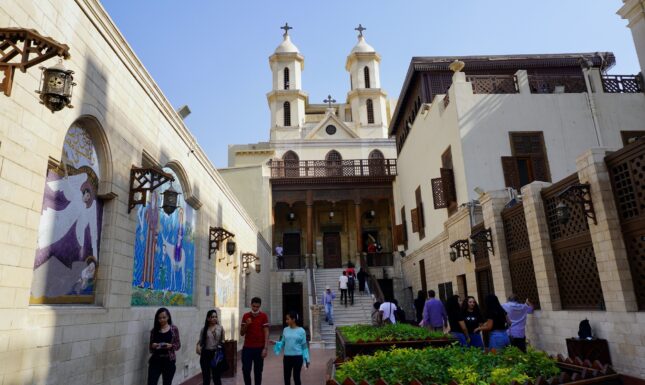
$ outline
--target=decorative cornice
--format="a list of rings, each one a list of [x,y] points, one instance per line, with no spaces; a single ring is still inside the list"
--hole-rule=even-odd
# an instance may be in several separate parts
[[[345,69],[350,72],[350,68],[354,61],[358,61],[360,59],[374,60],[378,63],[382,62],[381,61],[381,57],[378,53],[374,52],[354,52],[347,56]]]
[[[628,27],[632,27],[639,21],[645,17],[645,0],[626,0],[623,5],[616,13],[621,16],[621,18],[628,20]]]
[[[347,99],[350,100],[356,97],[370,97],[368,96],[376,97],[380,97],[387,98],[387,94],[380,88],[355,88],[357,89],[350,90],[347,94]]]
[[[234,153],[237,155],[271,155],[275,154],[275,150],[241,150]]]
[[[273,90],[267,93],[267,99],[270,103],[277,99],[287,97],[295,97],[306,100],[308,99],[308,94],[301,90],[293,89],[295,90]]]

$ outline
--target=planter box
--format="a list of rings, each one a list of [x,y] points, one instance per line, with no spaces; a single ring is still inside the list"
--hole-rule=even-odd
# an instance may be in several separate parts
[[[340,330],[336,328],[336,358],[343,361],[349,359],[357,355],[370,355],[380,350],[388,350],[392,347],[405,348],[422,349],[428,347],[441,347],[449,345],[457,340],[450,338],[416,340],[394,340],[382,341],[360,342],[348,342],[344,337]]]
[[[610,365],[603,365],[598,360],[592,363],[587,360],[583,361],[578,358],[573,360],[557,355],[557,365],[561,371],[560,375],[552,378],[546,379],[542,377],[538,377],[534,383],[528,381],[523,385],[559,385],[563,384],[570,385],[623,385],[622,380],[620,375],[614,371]],[[342,364],[345,360],[339,359],[335,359],[334,364],[329,367],[330,371],[327,375],[326,385],[341,385],[340,383],[333,379],[335,374],[335,369]],[[371,384],[364,380],[346,379],[342,385],[352,385],[356,384],[367,385]],[[388,385],[388,383],[380,379],[370,385]],[[437,385],[435,384],[425,384],[415,380],[408,385]],[[455,380],[448,382],[448,385],[459,385]],[[521,385],[514,382],[513,385]]]

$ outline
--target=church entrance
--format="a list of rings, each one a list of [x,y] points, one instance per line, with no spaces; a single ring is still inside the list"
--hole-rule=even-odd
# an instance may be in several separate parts
[[[323,246],[324,268],[338,268],[342,267],[341,254],[340,237],[340,233],[336,232],[324,232],[323,235]]]

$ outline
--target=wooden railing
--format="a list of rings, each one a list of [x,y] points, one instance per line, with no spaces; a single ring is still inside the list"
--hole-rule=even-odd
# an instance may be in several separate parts
[[[513,94],[519,92],[515,75],[466,75],[466,81],[471,82],[474,94]]]
[[[378,252],[376,253],[367,253],[366,258],[368,268],[369,267],[374,267],[393,266],[393,256],[392,252]]]
[[[644,93],[643,78],[641,74],[636,75],[602,75],[602,82],[604,93]]]
[[[560,75],[528,75],[529,86],[532,94],[571,93],[580,93],[587,92],[586,84],[583,75],[575,75],[564,74]]]
[[[268,164],[271,171],[271,178],[277,179],[290,178],[312,178],[335,177],[372,177],[397,176],[396,159],[354,159],[352,160],[326,161],[327,160],[304,160],[300,161],[280,160],[270,160]]]

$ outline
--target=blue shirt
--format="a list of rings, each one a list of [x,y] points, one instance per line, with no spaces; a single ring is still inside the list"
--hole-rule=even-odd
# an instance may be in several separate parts
[[[444,307],[442,302],[435,298],[430,298],[425,304],[423,314],[424,325],[438,328],[446,325],[447,321],[447,315]]]
[[[287,326],[283,331],[282,341],[284,341],[284,352],[285,356],[304,356],[306,350],[308,359],[308,349],[305,330],[301,327],[292,328]]]
[[[515,302],[509,302],[502,305],[504,309],[507,313],[508,317],[511,323],[509,330],[509,335],[513,338],[525,338],[525,330],[527,319],[527,315],[533,313],[533,307],[526,304]]]

